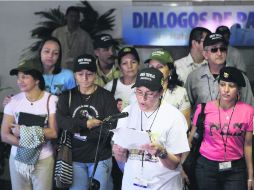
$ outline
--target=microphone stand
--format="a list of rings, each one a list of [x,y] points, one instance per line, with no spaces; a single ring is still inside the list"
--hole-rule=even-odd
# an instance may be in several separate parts
[[[112,124],[113,123],[108,120],[105,120],[104,118],[103,122],[100,127],[98,143],[97,143],[95,156],[94,165],[93,171],[91,177],[89,179],[89,190],[99,190],[100,188],[100,182],[98,180],[94,179],[94,177],[98,164],[100,155],[99,152],[99,147],[101,139],[102,130],[103,126],[107,124],[111,126]],[[108,137],[110,133],[110,131],[109,129],[103,140],[101,147],[103,147],[106,142]]]

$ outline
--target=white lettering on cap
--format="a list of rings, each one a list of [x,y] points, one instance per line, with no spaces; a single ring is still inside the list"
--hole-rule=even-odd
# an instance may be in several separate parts
[[[159,51],[152,52],[152,56],[158,55],[159,56],[163,55],[165,52],[158,50]]]
[[[139,79],[142,80],[147,80],[152,81],[152,79],[148,77],[144,76],[143,76]]]
[[[155,79],[155,75],[150,73],[140,73],[140,80],[147,80],[152,81],[152,79]]]
[[[80,58],[79,60],[78,58],[78,63],[81,64],[90,64],[90,63],[92,60],[88,58]]]
[[[212,40],[221,39],[222,37],[222,35],[220,34],[214,34],[210,35],[210,37]]]
[[[111,39],[110,36],[104,36],[102,37],[101,38],[102,41],[107,41]]]
[[[154,75],[150,73],[145,73],[147,77],[151,78],[155,78],[155,75]]]

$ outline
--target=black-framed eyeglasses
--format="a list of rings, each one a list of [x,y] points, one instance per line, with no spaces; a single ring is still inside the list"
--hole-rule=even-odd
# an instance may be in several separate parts
[[[217,53],[219,49],[220,51],[221,52],[226,52],[227,50],[227,48],[225,47],[213,47],[215,48],[212,48],[209,50],[213,53]]]

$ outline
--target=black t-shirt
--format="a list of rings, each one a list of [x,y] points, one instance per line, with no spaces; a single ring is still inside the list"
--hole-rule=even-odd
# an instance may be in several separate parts
[[[90,130],[86,127],[86,120],[92,118],[96,118],[102,120],[107,117],[114,114],[118,113],[118,112],[115,100],[112,94],[106,90],[98,86],[95,92],[90,95],[82,95],[76,86],[71,91],[71,98],[69,98],[70,94],[69,91],[64,92],[59,98],[58,102],[56,116],[57,114],[57,121],[59,129],[65,129],[73,133],[79,133],[83,135],[87,136],[87,140],[83,141],[73,137],[72,144],[73,161],[87,163],[94,162],[95,154],[100,130],[100,126],[94,128]],[[99,160],[104,160],[110,158],[112,155],[110,140],[111,134],[109,134],[109,129],[114,127],[117,125],[113,124],[113,126],[105,125],[102,126],[102,135],[99,152]],[[106,136],[108,137],[106,143],[102,144]],[[70,106],[69,103],[69,99],[70,100]]]

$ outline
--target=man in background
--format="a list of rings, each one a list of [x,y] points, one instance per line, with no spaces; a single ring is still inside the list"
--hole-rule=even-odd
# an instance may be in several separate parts
[[[207,63],[203,55],[203,42],[206,36],[206,35],[211,33],[208,29],[201,27],[196,27],[192,29],[192,30],[189,37],[189,47],[190,51],[188,55],[187,56],[177,60],[175,62],[176,71],[178,75],[180,80],[184,83],[185,83],[188,76],[190,72],[191,72],[202,65],[206,63]]]
[[[227,53],[227,58],[226,60],[227,66],[237,67],[236,68],[246,73],[246,66],[244,62],[243,58],[238,49],[233,47],[230,45],[229,45],[231,33],[228,27],[221,25],[223,26],[219,26],[216,30],[216,33],[223,35],[225,39],[228,44]]]
[[[205,103],[216,99],[219,97],[218,84],[219,74],[221,69],[226,66],[227,48],[227,42],[221,34],[214,33],[209,35],[205,38],[204,45],[204,49],[203,54],[208,63],[208,64],[203,65],[189,74],[185,86],[186,87],[189,99],[192,106],[192,111],[194,112],[197,105],[201,103]],[[246,86],[240,89],[240,93],[238,98],[242,101],[253,106],[254,106],[254,100],[253,95],[250,84],[248,78],[244,75]]]
[[[65,17],[67,24],[64,26],[58,28],[53,31],[52,36],[56,37],[60,42],[62,47],[62,67],[67,68],[73,70],[73,62],[75,58],[82,54],[93,54],[93,47],[92,40],[90,36],[87,32],[80,28],[80,12],[78,8],[76,7],[70,6],[66,11]]]
[[[115,51],[115,47],[116,43],[115,40],[113,40],[111,35],[107,34],[102,34],[98,36],[97,36],[94,41],[94,53],[97,58],[96,65],[97,63],[96,81],[94,82],[98,85],[103,87],[107,83],[115,78],[121,77],[120,76],[120,72],[119,68],[115,65],[115,58],[116,60]]]

